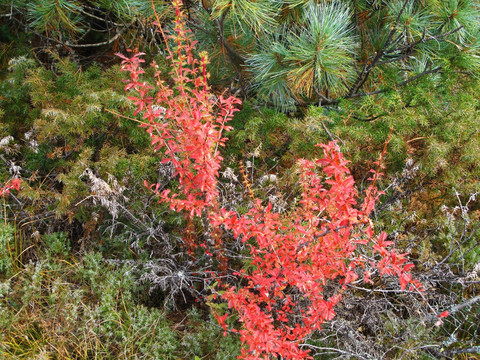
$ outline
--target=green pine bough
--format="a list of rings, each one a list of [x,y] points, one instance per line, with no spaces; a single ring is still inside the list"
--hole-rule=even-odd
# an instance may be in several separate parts
[[[318,0],[259,0],[184,0],[183,5],[188,14],[188,25],[199,42],[198,48],[209,51],[215,81],[235,83],[238,91],[257,98],[260,103],[271,105],[283,111],[290,111],[309,104],[336,105],[343,99],[353,99],[386,92],[408,85],[425,76],[434,77],[440,73],[450,71],[475,73],[480,64],[479,20],[480,6],[478,0],[336,0],[332,1]],[[13,0],[0,6],[1,18],[14,33],[26,30],[40,41],[41,47],[55,48],[72,55],[94,59],[93,55],[109,49],[136,48],[148,53],[163,51],[163,38],[155,30],[154,20],[168,26],[173,15],[171,4],[167,1],[135,0],[116,1],[108,0],[83,1],[63,0],[52,1],[38,0]]]

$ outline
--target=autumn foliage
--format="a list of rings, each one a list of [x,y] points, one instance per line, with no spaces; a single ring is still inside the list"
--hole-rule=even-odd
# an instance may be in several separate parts
[[[20,190],[21,184],[21,179],[15,178],[14,178],[10,180],[1,188],[0,189],[0,196],[3,196],[10,193],[11,190]]]
[[[380,194],[376,187],[376,181],[381,174],[373,169],[369,187],[361,197],[358,193],[345,160],[336,143],[322,144],[323,158],[315,160],[298,159],[299,193],[297,205],[282,213],[273,211],[272,205],[263,199],[253,199],[250,209],[244,214],[218,207],[217,181],[222,161],[220,150],[225,142],[224,134],[240,100],[234,97],[215,96],[208,86],[207,55],[201,52],[198,60],[194,53],[195,44],[185,27],[180,9],[181,2],[177,1],[175,29],[171,39],[176,46],[168,51],[172,67],[171,76],[175,84],[172,88],[155,73],[155,86],[142,81],[141,53],[130,58],[123,56],[122,69],[131,75],[125,87],[136,106],[136,114],[141,114],[155,150],[164,152],[164,161],[173,164],[178,185],[176,191],[160,188],[159,184],[145,184],[158,193],[160,200],[169,204],[172,211],[183,212],[188,219],[200,218],[208,220],[209,228],[204,230],[216,235],[215,252],[222,252],[218,242],[229,234],[247,245],[251,259],[248,265],[232,274],[237,281],[219,282],[218,289],[231,311],[237,313],[240,327],[230,329],[240,334],[243,344],[242,359],[266,359],[274,356],[289,359],[308,359],[308,351],[302,348],[302,341],[315,330],[320,330],[323,323],[334,318],[336,305],[349,284],[361,281],[373,284],[372,276],[393,276],[398,278],[401,289],[421,289],[421,285],[409,273],[414,265],[408,263],[406,256],[391,248],[385,232],[376,236],[370,215]],[[217,315],[218,322],[228,331],[225,321],[229,314]],[[376,164],[381,170],[381,160]]]
[[[201,53],[198,60],[193,53],[196,42],[191,39],[191,33],[184,27],[178,1],[176,8],[177,13],[174,34],[170,38],[176,46],[173,50],[168,48],[172,69],[171,76],[175,83],[174,87],[167,86],[160,76],[160,71],[155,73],[156,88],[140,80],[140,75],[144,72],[140,65],[145,61],[141,57],[143,53],[136,54],[131,58],[123,57],[122,70],[130,72],[130,79],[124,89],[130,91],[135,91],[137,95],[128,97],[137,107],[135,114],[142,113],[146,128],[152,139],[152,144],[157,151],[163,150],[165,154],[164,163],[171,163],[175,168],[179,183],[178,193],[173,193],[169,190],[163,190],[156,187],[156,191],[161,190],[160,197],[171,205],[172,209],[178,211],[185,210],[192,216],[200,216],[204,208],[212,204],[218,195],[216,186],[218,174],[222,159],[219,152],[225,141],[224,132],[231,129],[226,124],[237,110],[233,105],[240,104],[240,100],[232,96],[226,98],[222,96],[216,97],[208,89],[208,75],[206,69],[208,58],[207,53]],[[158,69],[157,65],[153,63],[153,68]]]
[[[247,214],[239,216],[233,212],[224,211],[216,218],[215,225],[224,227],[248,244],[252,259],[250,271],[241,270],[238,274],[241,286],[230,286],[222,297],[228,301],[229,308],[237,310],[243,328],[239,331],[246,346],[243,350],[243,358],[248,359],[267,358],[268,354],[288,359],[303,359],[308,357],[308,352],[300,349],[301,341],[313,331],[320,330],[323,323],[335,317],[334,307],[340,301],[347,284],[358,281],[361,276],[364,281],[372,283],[371,277],[373,273],[397,276],[403,290],[409,285],[412,290],[422,286],[408,274],[413,265],[408,263],[404,254],[388,249],[392,242],[386,240],[386,232],[376,236],[369,216],[378,195],[373,183],[367,191],[363,204],[359,205],[357,201],[358,197],[353,178],[346,167],[347,163],[334,142],[323,146],[324,158],[313,161],[302,159],[298,160],[302,192],[298,205],[291,212],[281,213],[273,212],[271,203],[263,207],[261,199],[256,199],[255,204]],[[372,181],[380,174],[373,172]]]

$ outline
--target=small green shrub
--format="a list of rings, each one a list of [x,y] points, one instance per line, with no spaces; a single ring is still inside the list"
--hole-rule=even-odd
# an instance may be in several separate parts
[[[100,252],[90,252],[77,259],[72,255],[68,246],[69,240],[63,232],[42,237],[41,247],[37,251],[37,260],[30,262],[8,276],[4,269],[9,265],[7,256],[1,260],[2,268],[0,275],[0,358],[5,360],[42,358],[49,359],[187,359],[196,356],[211,359],[235,359],[241,349],[238,336],[223,336],[223,330],[214,320],[194,309],[189,311],[183,327],[171,323],[169,314],[165,310],[143,305],[144,289],[135,282],[131,266],[115,265],[115,261],[108,262]],[[0,225],[0,246],[4,246],[4,239],[13,240],[13,227]]]
[[[6,274],[7,276],[11,273],[12,269],[13,260],[12,259],[14,248],[13,240],[14,238],[14,229],[11,225],[7,224],[0,223],[0,274]]]
[[[240,354],[240,341],[239,337],[231,334],[223,335],[224,331],[211,317],[206,321],[198,310],[194,308],[188,312],[187,325],[180,344],[184,347],[185,358],[193,358],[195,357],[219,360],[235,360]]]
[[[14,276],[9,278],[2,277],[0,289],[0,324],[2,325],[0,347],[0,358],[7,359],[35,358],[41,356],[58,359],[165,359],[174,358],[179,348],[178,337],[170,328],[163,311],[153,308],[149,309],[137,302],[138,296],[135,283],[127,268],[107,265],[99,253],[90,253],[77,260],[67,253],[65,234],[55,234],[44,238],[46,250],[39,260],[28,264]]]

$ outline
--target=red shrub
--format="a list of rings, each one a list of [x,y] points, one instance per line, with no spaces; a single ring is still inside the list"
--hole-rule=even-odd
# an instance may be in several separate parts
[[[125,89],[136,93],[131,99],[137,106],[136,113],[142,113],[155,150],[165,151],[165,162],[173,163],[179,183],[178,191],[164,190],[159,191],[160,200],[170,204],[171,209],[184,212],[189,217],[207,217],[217,235],[223,229],[232,231],[235,238],[241,238],[249,247],[252,261],[247,270],[239,270],[237,286],[228,286],[222,296],[239,315],[242,328],[239,332],[245,345],[241,356],[246,359],[265,359],[279,356],[286,359],[305,359],[309,353],[300,349],[301,342],[310,333],[335,316],[334,307],[340,300],[346,284],[357,281],[361,275],[367,283],[375,270],[381,275],[398,276],[402,290],[410,283],[415,289],[422,286],[410,276],[409,270],[414,266],[407,263],[405,256],[387,248],[391,243],[384,232],[376,238],[369,215],[375,206],[379,193],[375,186],[379,173],[374,171],[362,205],[358,205],[358,197],[353,178],[346,167],[347,163],[334,142],[323,146],[324,158],[315,161],[299,160],[301,193],[298,205],[293,210],[283,213],[273,212],[271,204],[264,206],[261,199],[256,199],[252,208],[243,216],[217,207],[217,179],[222,160],[218,149],[226,143],[222,133],[229,130],[227,123],[232,117],[240,100],[233,97],[217,98],[211,93],[207,83],[208,75],[206,71],[207,55],[202,52],[198,61],[193,52],[195,44],[185,27],[180,9],[180,2],[176,0],[177,17],[174,37],[176,48],[169,51],[172,65],[171,75],[175,83],[175,88],[168,87],[156,73],[156,88],[140,80],[142,58],[140,53],[129,58],[123,56],[123,70],[131,73]],[[216,317],[226,330],[225,315]],[[152,185],[157,191],[160,185]]]

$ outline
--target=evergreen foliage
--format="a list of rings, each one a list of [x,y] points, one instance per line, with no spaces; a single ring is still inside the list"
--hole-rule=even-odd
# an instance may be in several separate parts
[[[382,92],[407,85],[422,77],[445,72],[467,72],[474,75],[480,64],[479,43],[479,5],[477,0],[419,1],[414,0],[300,1],[277,1],[225,0],[191,1],[183,3],[189,14],[189,25],[198,35],[201,49],[207,49],[221,81],[235,80],[243,93],[257,96],[257,100],[264,104],[272,104],[283,111],[290,111],[307,104],[337,104],[342,99],[352,99]],[[16,24],[31,30],[42,44],[41,49],[51,51],[54,47],[64,55],[71,55],[79,59],[97,58],[112,49],[127,48],[139,48],[150,53],[164,48],[163,40],[152,23],[154,19],[168,25],[172,14],[167,1],[133,0],[118,1],[106,0],[92,2],[64,0],[44,1],[11,0],[0,9],[12,22],[8,23],[11,32],[17,34],[23,30]]]
[[[155,176],[154,172],[148,174],[147,164],[155,163],[147,135],[132,121],[113,114],[120,111],[127,113],[131,106],[124,95],[115,89],[120,81],[118,69],[112,68],[105,72],[94,66],[83,72],[75,63],[67,59],[58,59],[55,65],[55,71],[48,71],[26,57],[10,60],[10,73],[1,84],[1,95],[0,106],[4,115],[3,127],[4,135],[13,134],[13,141],[3,150],[8,157],[3,160],[7,163],[15,163],[29,180],[22,196],[29,205],[22,208],[32,216],[53,210],[58,217],[68,215],[71,222],[76,216],[79,220],[89,205],[81,200],[92,195],[86,169],[93,169],[96,175],[110,183],[114,191],[120,190],[129,177],[136,177],[141,184],[145,176]]]
[[[386,92],[394,88],[406,85],[424,76],[446,71],[465,71],[473,73],[479,64],[478,59],[479,4],[475,1],[416,1],[412,0],[368,1],[267,1],[255,2],[243,1],[219,1],[203,2],[198,7],[192,6],[191,22],[193,29],[200,29],[199,33],[215,30],[219,46],[224,49],[223,55],[228,57],[236,70],[238,79],[243,90],[251,89],[257,96],[257,100],[284,110],[292,110],[296,106],[315,103],[324,104],[337,104],[341,99],[362,97],[371,94]],[[196,11],[210,13],[212,17],[194,16]],[[247,46],[243,40],[254,38]]]
[[[303,117],[292,118],[267,108],[256,109],[246,104],[242,113],[234,121],[231,142],[227,143],[227,152],[236,158],[255,163],[255,173],[260,178],[269,171],[284,175],[287,181],[290,166],[297,157],[313,158],[312,148],[316,143],[337,140],[345,153],[352,161],[353,174],[359,180],[365,178],[376,154],[382,149],[385,139],[390,138],[386,160],[387,180],[382,180],[388,190],[382,201],[389,202],[409,198],[414,188],[429,193],[425,198],[437,198],[422,215],[432,220],[438,215],[441,204],[455,204],[458,200],[452,196],[452,188],[463,194],[471,194],[480,191],[478,180],[480,155],[478,99],[479,83],[477,79],[462,75],[445,74],[432,78],[424,78],[417,84],[386,94],[379,94],[359,100],[344,101],[337,107],[310,107]],[[407,184],[403,184],[401,190],[396,190],[390,185],[403,177],[402,172],[413,170]],[[252,156],[256,149],[261,149],[257,156]]]
[[[46,64],[52,61],[49,55],[53,52],[66,56],[72,56],[75,60],[84,64],[91,64],[92,62],[113,63],[115,60],[112,49],[140,47],[145,50],[156,51],[162,42],[155,32],[155,28],[152,23],[155,15],[152,7],[152,3],[158,12],[164,16],[168,15],[169,9],[166,5],[169,1],[159,0],[96,0],[92,1],[76,0],[35,0],[31,1],[21,0],[11,0],[0,3],[0,24],[3,24],[9,42],[19,46],[18,38],[35,43],[34,52],[37,58]]]

